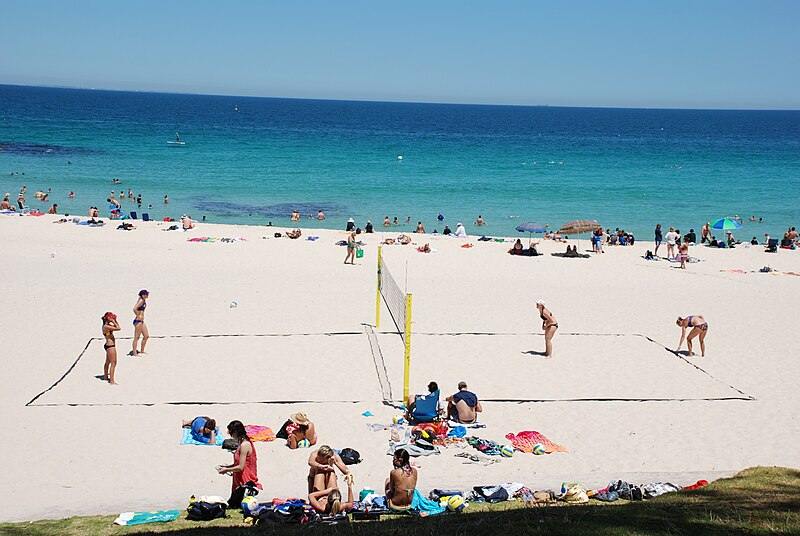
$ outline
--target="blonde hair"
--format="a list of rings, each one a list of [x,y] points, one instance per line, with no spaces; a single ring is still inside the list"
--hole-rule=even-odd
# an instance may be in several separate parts
[[[322,445],[319,449],[317,454],[326,458],[331,458],[334,456],[334,452],[332,448],[330,446],[326,445]]]
[[[341,493],[338,489],[334,489],[329,493],[328,498],[328,503],[330,506],[330,515],[337,515],[341,510]]]

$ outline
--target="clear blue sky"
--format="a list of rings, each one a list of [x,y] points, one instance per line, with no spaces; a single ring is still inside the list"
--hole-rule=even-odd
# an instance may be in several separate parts
[[[774,0],[486,1],[348,1],[211,1],[5,0],[0,21],[0,83],[304,98],[585,106],[800,109],[800,0]]]

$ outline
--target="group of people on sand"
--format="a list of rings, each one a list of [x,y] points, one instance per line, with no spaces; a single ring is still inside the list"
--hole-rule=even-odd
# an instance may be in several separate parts
[[[468,385],[464,380],[458,383],[458,390],[452,395],[446,397],[444,402],[438,401],[436,407],[434,419],[446,418],[451,421],[463,424],[472,424],[477,422],[478,414],[483,412],[483,408],[476,394],[468,390]],[[410,394],[406,402],[406,417],[411,423],[416,420],[415,416],[417,401],[420,397],[425,397],[436,394],[439,390],[438,382],[433,381],[428,384],[426,393]]]
[[[117,385],[115,378],[115,371],[117,363],[116,333],[122,329],[115,313],[108,311],[101,317],[102,323],[102,332],[104,339],[105,360],[104,371],[102,379],[112,385]],[[149,337],[149,331],[144,319],[149,293],[146,289],[141,289],[133,309],[134,318],[133,322],[134,332],[132,349],[129,355],[134,356],[145,354],[145,347]],[[138,345],[141,338],[141,346]]]

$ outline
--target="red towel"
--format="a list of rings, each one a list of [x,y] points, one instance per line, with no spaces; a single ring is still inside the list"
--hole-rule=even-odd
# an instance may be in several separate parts
[[[534,445],[539,444],[543,445],[546,453],[561,452],[568,452],[568,449],[551,441],[544,435],[536,431],[522,431],[515,435],[512,433],[507,434],[505,437],[510,440],[515,449],[527,453],[532,453]]]

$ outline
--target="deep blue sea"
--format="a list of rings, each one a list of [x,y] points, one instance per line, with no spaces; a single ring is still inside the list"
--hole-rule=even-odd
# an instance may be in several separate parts
[[[428,231],[443,229],[436,216],[441,211],[450,227],[462,220],[470,233],[479,213],[488,223],[484,233],[511,234],[521,221],[537,221],[555,228],[572,219],[598,219],[605,227],[627,229],[648,240],[655,224],[698,229],[705,221],[731,215],[763,217],[763,225],[746,223],[738,237],[783,231],[788,225],[800,225],[800,204],[796,199],[800,176],[800,111],[652,110],[428,104],[305,100],[0,86],[0,190],[11,193],[13,202],[22,184],[28,186],[28,204],[38,209],[57,201],[60,211],[83,215],[94,204],[104,212],[109,191],[132,190],[143,197],[142,208],[126,198],[122,207],[159,218],[186,214],[212,222],[290,225],[289,215],[296,207],[303,215],[302,226],[342,227],[350,216],[362,227],[370,219],[379,231],[384,217],[423,222]],[[46,205],[34,199],[33,191],[53,189]],[[325,222],[307,219],[321,208],[327,215]],[[185,146],[171,146],[177,131]]]

